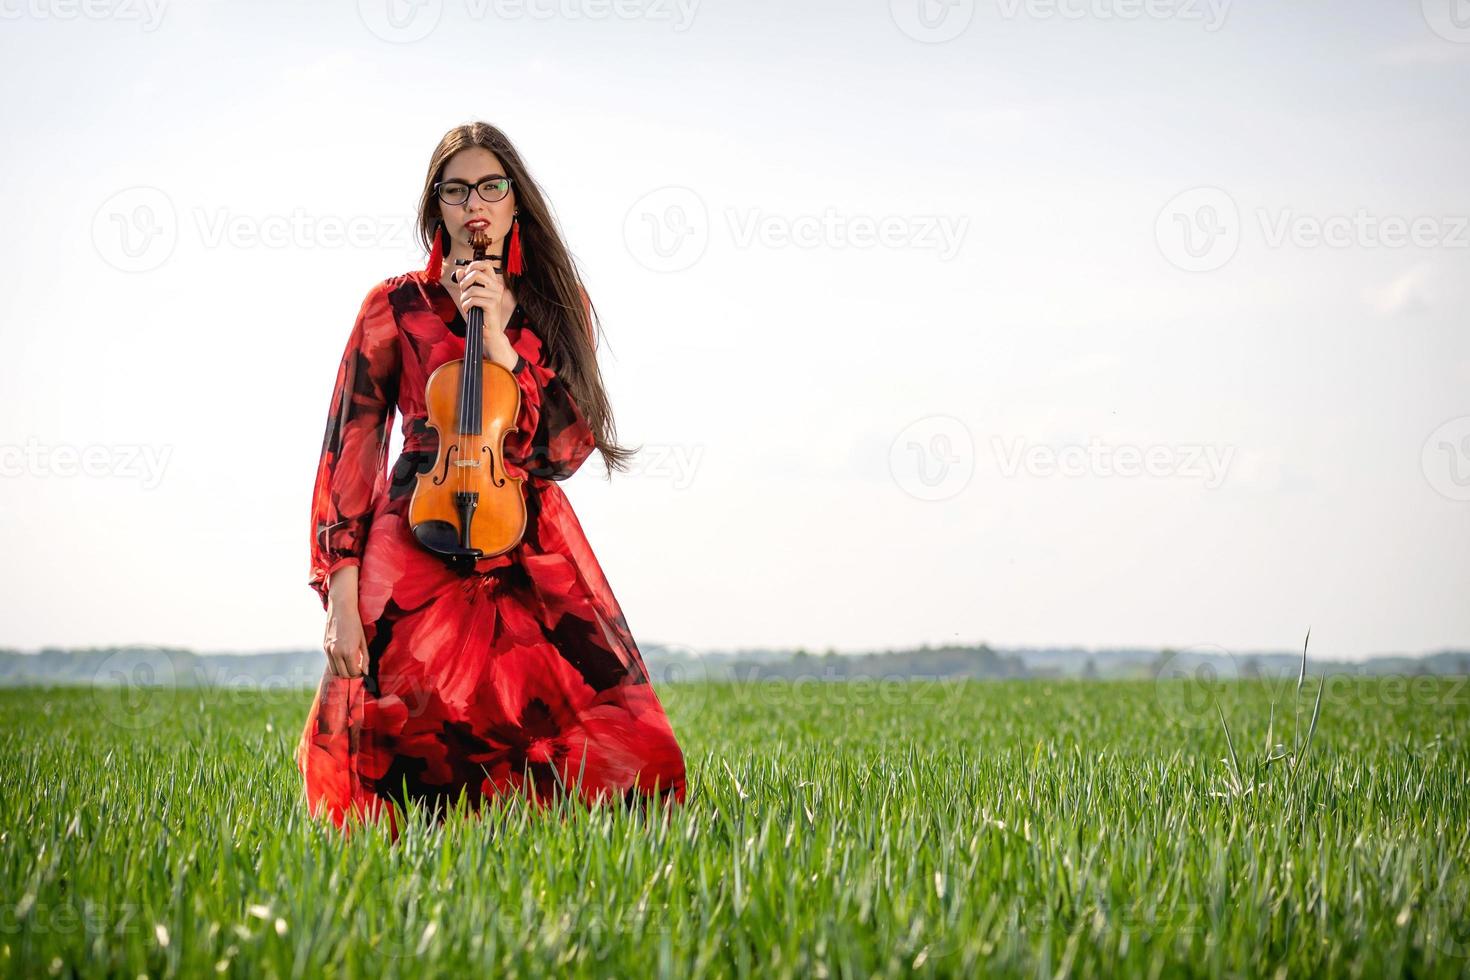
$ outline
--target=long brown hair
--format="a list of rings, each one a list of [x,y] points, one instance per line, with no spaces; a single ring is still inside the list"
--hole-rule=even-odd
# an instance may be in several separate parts
[[[432,246],[432,237],[442,216],[434,185],[441,178],[449,160],[462,149],[479,146],[497,155],[512,182],[517,204],[524,273],[514,281],[516,298],[544,342],[550,366],[568,386],[572,396],[589,423],[610,478],[614,469],[625,470],[636,450],[616,444],[616,429],[595,354],[600,320],[586,293],[576,263],[564,242],[542,192],[507,136],[499,128],[484,122],[475,122],[451,128],[442,138],[431,156],[419,207],[417,235],[427,254]]]

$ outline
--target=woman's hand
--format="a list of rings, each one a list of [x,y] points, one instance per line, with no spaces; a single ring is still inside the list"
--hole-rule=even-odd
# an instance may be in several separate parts
[[[509,368],[516,364],[517,355],[504,332],[515,306],[515,297],[505,285],[503,277],[494,267],[494,259],[467,262],[455,275],[460,289],[458,304],[462,314],[467,320],[470,309],[478,306],[483,312],[483,347],[491,359]]]
[[[494,262],[499,260],[486,259],[470,262],[458,271],[457,280],[460,288],[459,305],[461,312],[467,319],[471,308],[478,307],[484,311],[484,322],[487,332],[491,329],[502,330],[510,318],[501,311],[510,298],[503,277],[494,269]]]
[[[341,601],[334,594],[331,599],[323,645],[331,672],[337,677],[350,678],[362,676],[366,671],[368,655],[363,626],[357,608],[355,594],[350,601]]]

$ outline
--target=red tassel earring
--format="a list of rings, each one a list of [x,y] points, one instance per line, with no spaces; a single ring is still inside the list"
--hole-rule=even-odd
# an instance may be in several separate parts
[[[443,239],[447,236],[447,229],[441,219],[435,227],[432,246],[425,271],[426,277],[432,282],[438,282],[442,276],[442,264],[445,247]]]
[[[513,216],[512,230],[507,248],[507,252],[505,269],[508,276],[518,276],[522,274],[524,266],[520,235],[520,225],[517,211]]]

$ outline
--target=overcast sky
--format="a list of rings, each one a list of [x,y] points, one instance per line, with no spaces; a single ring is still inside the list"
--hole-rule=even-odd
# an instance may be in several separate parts
[[[156,643],[213,651],[318,647],[325,616],[306,582],[311,486],[341,347],[368,288],[425,261],[407,233],[430,152],[450,126],[481,118],[507,130],[550,197],[605,322],[601,358],[623,442],[646,447],[631,471],[606,482],[596,455],[565,486],[638,640],[707,649],[801,645],[850,651],[934,643],[1220,646],[1232,651],[1297,648],[1308,625],[1322,657],[1470,646],[1470,20],[1447,2],[1228,3],[1223,0],[1062,0],[803,2],[619,0],[237,3],[3,0],[5,150],[0,445],[4,548],[0,647]]]

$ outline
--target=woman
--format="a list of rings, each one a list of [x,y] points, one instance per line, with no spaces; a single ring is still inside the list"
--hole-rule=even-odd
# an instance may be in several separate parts
[[[595,447],[610,474],[633,454],[618,444],[596,361],[592,307],[540,190],[503,132],[479,122],[447,132],[432,155],[419,208],[418,229],[431,254],[426,269],[395,276],[372,288],[363,303],[339,366],[313,494],[310,583],[329,614],[323,646],[329,661],[296,751],[309,809],[346,829],[348,817],[374,819],[386,808],[394,840],[398,835],[397,809],[412,799],[441,817],[462,800],[475,810],[484,797],[518,791],[539,802],[574,790],[586,801],[684,801],[684,759],[617,601],[558,482],[571,476]],[[522,540],[506,554],[458,565],[419,544],[406,520],[418,472],[433,468],[439,435],[426,421],[425,387],[434,369],[465,354],[466,315],[473,306],[483,310],[484,356],[511,371],[522,397],[516,427],[503,443],[509,474],[524,477],[527,524]],[[389,474],[385,459],[394,405],[403,418],[404,448]],[[478,228],[490,231],[494,260],[471,261],[470,234]]]

